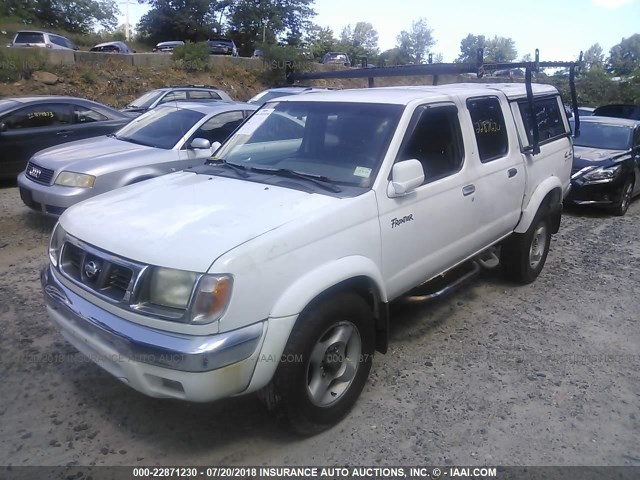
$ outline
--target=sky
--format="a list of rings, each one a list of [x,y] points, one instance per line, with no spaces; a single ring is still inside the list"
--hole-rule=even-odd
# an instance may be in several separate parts
[[[577,59],[580,52],[599,42],[606,56],[611,48],[623,39],[640,32],[640,0],[395,0],[315,0],[314,7],[317,14],[312,21],[323,27],[330,27],[337,38],[343,27],[362,21],[370,22],[378,32],[380,51],[395,47],[399,31],[410,29],[412,22],[424,17],[432,30],[436,42],[430,53],[442,53],[444,62],[451,62],[460,54],[460,41],[470,33],[476,35],[509,37],[514,40],[519,58],[528,53],[533,55],[537,47],[540,51],[540,60],[545,61],[567,61]],[[131,25],[135,25],[148,9],[148,5],[139,5],[136,0],[130,0],[129,12]],[[124,24],[125,1],[118,1],[121,12],[120,22]]]

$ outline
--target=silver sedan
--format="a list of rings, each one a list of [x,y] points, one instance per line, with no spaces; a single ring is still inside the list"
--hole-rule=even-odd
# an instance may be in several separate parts
[[[161,175],[204,163],[218,147],[257,107],[249,104],[218,102],[214,104],[200,104],[183,102],[159,107],[140,116],[113,134],[68,143],[40,151],[31,158],[25,171],[18,176],[18,185],[22,200],[30,208],[56,217],[73,204],[111,190]]]

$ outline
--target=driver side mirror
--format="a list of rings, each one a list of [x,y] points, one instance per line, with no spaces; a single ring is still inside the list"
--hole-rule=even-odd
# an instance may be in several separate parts
[[[419,186],[423,184],[425,175],[421,162],[416,159],[411,159],[396,163],[392,169],[391,179],[388,185],[387,193],[390,198],[400,197],[409,193]]]
[[[190,144],[189,148],[192,149],[198,150],[207,149],[211,149],[211,144],[209,140],[201,138],[195,138]]]

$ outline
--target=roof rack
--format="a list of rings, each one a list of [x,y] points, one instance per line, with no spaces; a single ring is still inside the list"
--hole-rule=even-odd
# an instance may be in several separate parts
[[[196,84],[191,84],[187,85],[170,85],[164,88],[205,88],[218,89],[219,87],[214,86],[210,85]]]
[[[480,78],[484,76],[485,72],[518,68],[525,69],[525,81],[528,107],[532,118],[535,118],[533,106],[534,102],[532,90],[532,74],[544,68],[569,68],[569,80],[572,104],[575,120],[575,137],[579,136],[580,130],[580,125],[575,84],[575,71],[582,66],[583,53],[581,52],[578,60],[573,62],[559,61],[550,61],[540,62],[539,57],[539,49],[535,49],[535,61],[529,62],[484,63],[484,49],[478,49],[476,63],[432,63],[432,55],[429,55],[429,63],[425,64],[387,67],[360,68],[344,70],[303,73],[296,73],[294,68],[295,62],[286,62],[285,74],[287,84],[293,85],[295,81],[317,79],[344,79],[367,78],[369,88],[374,87],[374,78],[409,76],[428,75],[433,76],[433,84],[437,86],[440,75],[445,75],[474,73]],[[533,144],[529,149],[534,155],[540,153],[539,140],[539,134],[537,122],[532,122],[533,132]]]

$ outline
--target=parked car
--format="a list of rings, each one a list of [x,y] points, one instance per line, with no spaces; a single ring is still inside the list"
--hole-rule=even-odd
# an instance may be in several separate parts
[[[135,50],[130,49],[124,42],[119,41],[107,42],[98,44],[89,50],[95,52],[111,53],[115,53],[130,54],[135,53]]]
[[[233,56],[238,56],[238,50],[233,40],[225,38],[214,38],[207,41],[208,46],[211,54],[221,54]]]
[[[167,41],[165,42],[161,42],[156,45],[153,49],[152,51],[155,52],[161,52],[165,53],[173,51],[175,47],[184,45],[186,43],[183,41]]]
[[[593,115],[611,117],[640,120],[640,105],[626,104],[612,104],[598,107],[593,111]]]
[[[29,158],[38,151],[56,145],[79,139],[102,135],[116,131],[131,120],[131,116],[102,104],[81,98],[57,96],[9,97],[0,100],[0,174],[0,179],[14,179],[25,167]]]
[[[323,57],[321,63],[324,64],[331,64],[347,66],[351,66],[351,61],[349,57],[346,53],[342,52],[327,52]]]
[[[255,49],[252,56],[255,57],[264,57],[264,53],[263,51],[259,49]]]
[[[200,103],[205,102],[222,101],[233,102],[232,98],[224,91],[216,87],[204,85],[186,85],[182,86],[174,86],[156,89],[147,92],[130,103],[120,111],[134,115],[140,114],[158,106],[170,102],[182,102],[187,101]]]
[[[25,30],[23,31],[18,31],[13,40],[8,46],[13,47],[38,47],[51,49],[74,50],[79,50],[79,48],[71,41],[65,37],[57,34],[43,31],[31,31]]]
[[[640,193],[640,121],[609,117],[587,116],[580,119],[580,135],[574,139],[575,152],[572,170],[572,188],[568,200],[575,204],[605,206],[615,214],[621,216],[625,214],[633,198]]]
[[[18,184],[22,201],[32,209],[51,215],[58,215],[75,203],[116,188],[168,173],[204,163],[212,153],[257,107],[240,103],[230,104],[221,102],[216,104],[181,103],[177,106],[164,105],[137,118],[114,134],[73,142],[39,152],[31,158],[25,171],[18,176]]]
[[[594,115],[594,111],[596,109],[593,107],[578,107],[578,115],[583,116],[589,116]]]
[[[323,91],[332,90],[335,88],[329,87],[294,86],[288,86],[284,87],[277,87],[265,90],[259,93],[250,99],[247,103],[258,105],[258,106],[262,105],[266,102],[278,97]]]
[[[570,187],[572,143],[559,92],[553,86],[533,84],[528,97],[524,83],[358,89],[290,96],[269,102],[245,122],[204,165],[105,194],[67,209],[52,233],[49,251],[50,264],[40,276],[48,314],[70,343],[123,383],[150,396],[202,402],[257,392],[272,412],[301,434],[313,434],[333,426],[349,413],[367,382],[375,351],[387,353],[391,320],[390,302],[405,296],[435,298],[453,290],[485,268],[502,267],[506,276],[517,283],[532,283],[543,270],[553,234],[559,230],[563,196]],[[535,121],[539,135],[530,135]],[[282,129],[284,118],[292,128]]]

